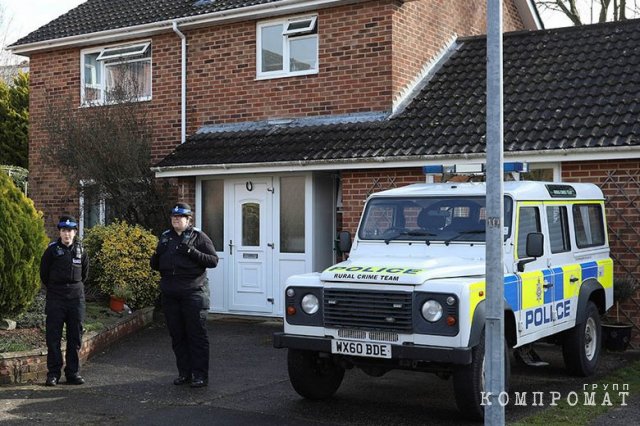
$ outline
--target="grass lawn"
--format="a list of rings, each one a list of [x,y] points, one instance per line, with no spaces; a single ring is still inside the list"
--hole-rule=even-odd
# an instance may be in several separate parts
[[[594,382],[594,388],[576,390],[577,397],[572,399],[565,394],[557,401],[557,405],[546,409],[542,412],[509,424],[516,425],[584,425],[611,409],[618,407],[624,402],[629,405],[631,396],[636,395],[640,387],[640,361],[636,361],[625,367],[615,371],[600,380]],[[584,405],[584,400],[593,401],[593,405]],[[627,384],[629,389],[622,389],[622,384]],[[612,388],[613,384],[619,385],[617,389]],[[620,394],[626,391],[626,397]],[[585,393],[589,394],[589,399],[585,397]],[[576,403],[573,407],[569,402]],[[595,394],[591,400],[591,393]]]

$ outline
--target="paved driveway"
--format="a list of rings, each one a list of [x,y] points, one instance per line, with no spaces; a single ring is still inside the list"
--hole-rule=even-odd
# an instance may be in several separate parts
[[[318,402],[302,400],[289,385],[286,369],[286,350],[272,349],[271,334],[283,327],[276,321],[217,317],[209,321],[211,352],[210,384],[207,388],[195,389],[173,386],[172,381],[176,374],[168,335],[163,325],[155,324],[121,341],[104,352],[95,356],[83,366],[82,373],[88,383],[83,386],[69,386],[62,384],[52,389],[39,385],[0,386],[0,421],[4,424],[127,424],[172,425],[195,424],[238,425],[254,424],[267,425],[373,425],[464,424],[455,406],[451,383],[430,374],[393,371],[380,378],[372,378],[357,370],[348,371],[341,387],[335,397],[328,401]],[[572,390],[581,391],[584,383],[593,383],[594,379],[584,380],[571,378],[564,373],[560,352],[556,347],[542,346],[539,353],[551,362],[550,366],[536,369],[514,365],[512,371],[511,390],[520,392],[557,391],[565,397]],[[600,375],[640,356],[637,351],[620,354],[607,354]],[[507,406],[507,421],[515,420],[542,408],[533,406],[531,398],[527,407]],[[545,404],[552,402],[547,394]]]

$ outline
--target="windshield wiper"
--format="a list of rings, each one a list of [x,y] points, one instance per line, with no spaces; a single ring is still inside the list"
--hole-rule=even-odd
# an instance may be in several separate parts
[[[397,233],[383,240],[388,245],[391,240],[394,240],[401,236],[434,236],[438,235],[427,231],[419,230],[406,230],[402,231],[397,231]]]
[[[451,242],[458,239],[459,238],[464,235],[485,233],[487,231],[484,229],[479,229],[475,230],[459,231],[458,234],[451,238],[443,242],[446,246],[447,245]]]

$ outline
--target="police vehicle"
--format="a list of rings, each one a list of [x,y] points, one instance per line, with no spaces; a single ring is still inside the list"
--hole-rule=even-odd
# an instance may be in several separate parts
[[[380,376],[394,368],[434,373],[445,378],[452,377],[457,407],[469,417],[482,418],[481,393],[484,381],[486,183],[441,183],[436,184],[415,184],[374,194],[368,199],[354,241],[347,232],[340,235],[342,249],[350,252],[349,259],[318,273],[293,276],[286,281],[284,332],[274,334],[274,347],[288,349],[288,370],[291,384],[300,395],[313,400],[331,397],[340,386],[346,369],[357,367],[372,376]],[[613,305],[613,265],[609,253],[603,193],[593,183],[504,182],[504,306],[505,348],[516,350],[516,359],[535,365],[542,363],[530,344],[543,339],[561,344],[567,371],[574,375],[589,376],[596,370],[601,348],[600,316]]]

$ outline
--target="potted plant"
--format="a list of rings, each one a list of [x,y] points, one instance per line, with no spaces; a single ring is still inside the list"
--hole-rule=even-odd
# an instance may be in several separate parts
[[[125,308],[124,306],[127,300],[131,300],[133,294],[132,290],[129,286],[122,282],[115,282],[108,291],[110,292],[110,309],[116,312],[122,312]]]
[[[615,323],[610,320],[603,321],[602,325],[603,335],[603,343],[607,349],[617,351],[625,351],[629,346],[631,338],[631,332],[633,328],[633,323],[620,316],[620,304],[631,298],[639,288],[638,283],[634,278],[629,277],[615,279],[613,288],[616,310]]]

